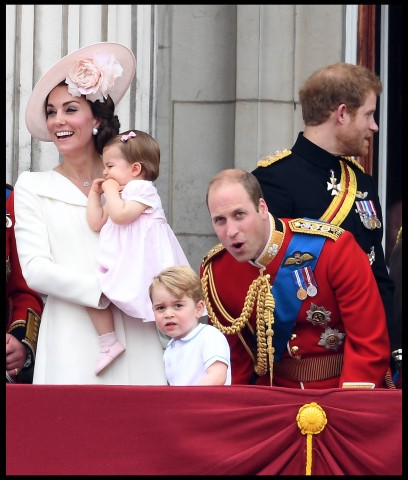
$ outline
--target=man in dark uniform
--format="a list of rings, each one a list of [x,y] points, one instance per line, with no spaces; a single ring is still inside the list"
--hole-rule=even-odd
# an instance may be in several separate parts
[[[253,173],[260,183],[265,200],[272,214],[279,217],[304,217],[324,220],[351,232],[368,257],[382,298],[389,327],[393,317],[393,283],[388,273],[382,244],[383,232],[383,218],[376,185],[372,176],[366,173],[353,156],[367,156],[372,136],[379,130],[374,118],[377,98],[382,90],[381,81],[374,73],[362,66],[342,63],[322,68],[310,76],[300,90],[299,95],[305,126],[291,150],[283,149],[261,159]]]
[[[209,321],[226,335],[231,351],[232,384],[256,384],[298,388],[385,387],[384,378],[389,377],[389,342],[384,309],[368,259],[350,232],[329,223],[299,218],[291,220],[274,217],[269,213],[258,182],[252,174],[240,169],[229,169],[221,172],[211,180],[207,192],[207,203],[214,229],[221,243],[212,248],[201,263],[200,272]]]
[[[43,307],[43,301],[41,295],[28,287],[22,274],[17,252],[14,230],[14,196],[13,187],[6,183],[6,353],[6,382],[13,383],[32,383],[38,333]]]

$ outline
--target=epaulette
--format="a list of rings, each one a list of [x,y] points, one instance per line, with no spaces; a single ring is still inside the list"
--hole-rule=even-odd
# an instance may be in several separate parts
[[[291,150],[287,149],[278,149],[273,153],[260,159],[257,164],[257,166],[262,167],[266,167],[279,160],[283,158],[284,158],[292,153]]]
[[[202,263],[202,267],[205,267],[214,257],[214,256],[218,255],[221,251],[225,250],[225,247],[220,243],[217,244],[209,250],[209,251],[203,258]]]
[[[357,167],[364,173],[365,173],[364,167],[358,162],[354,156],[343,156],[341,157],[345,159]]]
[[[312,220],[301,218],[289,220],[288,224],[292,232],[298,233],[315,234],[322,235],[332,239],[336,241],[345,230],[338,226],[329,223],[323,222],[316,220]]]

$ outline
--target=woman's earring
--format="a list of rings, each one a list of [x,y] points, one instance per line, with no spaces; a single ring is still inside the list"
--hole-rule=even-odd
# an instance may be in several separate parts
[[[92,129],[92,133],[95,137],[97,135],[99,131],[97,127],[95,127]]]

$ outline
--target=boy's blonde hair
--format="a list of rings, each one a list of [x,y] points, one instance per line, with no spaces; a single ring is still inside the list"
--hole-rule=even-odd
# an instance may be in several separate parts
[[[198,275],[190,266],[182,265],[174,265],[176,266],[169,267],[161,271],[158,275],[154,277],[149,289],[149,295],[152,300],[152,292],[155,287],[161,284],[173,295],[177,298],[181,298],[185,295],[193,299],[196,305],[200,301],[204,300],[201,281]]]

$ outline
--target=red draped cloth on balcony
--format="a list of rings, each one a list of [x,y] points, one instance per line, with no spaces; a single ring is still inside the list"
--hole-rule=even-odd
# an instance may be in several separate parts
[[[307,459],[313,475],[402,475],[402,390],[377,389],[373,390],[349,389],[305,390],[258,386],[179,387],[80,385],[6,385],[6,475],[305,475]],[[321,432],[311,436],[311,456],[307,452],[307,438],[298,425],[297,416],[303,405],[318,404],[328,420]]]

